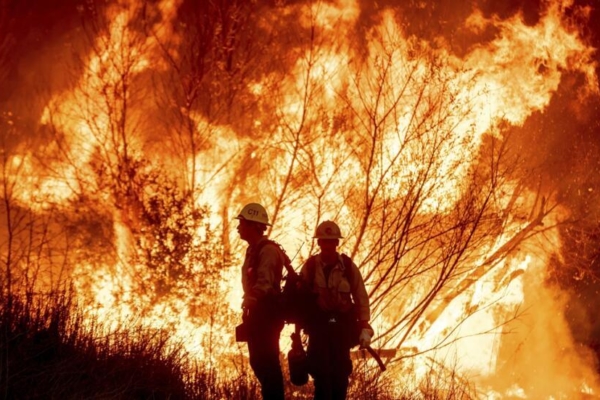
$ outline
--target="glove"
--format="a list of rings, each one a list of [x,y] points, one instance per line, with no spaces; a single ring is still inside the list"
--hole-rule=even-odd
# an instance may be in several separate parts
[[[371,341],[373,334],[374,336],[374,332],[372,329],[366,328],[362,328],[359,337],[359,345],[361,348],[365,348],[369,346],[370,346]]]

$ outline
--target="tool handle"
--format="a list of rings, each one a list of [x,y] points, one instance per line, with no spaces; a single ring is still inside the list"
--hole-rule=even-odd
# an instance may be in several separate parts
[[[366,346],[365,348],[371,355],[376,361],[378,365],[382,372],[386,370],[386,367],[380,357],[374,349],[370,346]]]

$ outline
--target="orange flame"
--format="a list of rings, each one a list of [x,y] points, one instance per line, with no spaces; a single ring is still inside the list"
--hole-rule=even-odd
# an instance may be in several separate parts
[[[53,177],[37,170],[31,152],[12,155],[11,164],[22,165],[28,178],[15,193],[20,204],[59,204],[69,208],[80,192],[90,193],[110,211],[114,244],[114,263],[78,265],[73,274],[81,298],[87,300],[89,317],[105,321],[109,330],[133,319],[146,327],[170,329],[175,342],[182,341],[187,351],[210,364],[219,364],[220,355],[233,356],[245,350],[233,345],[231,318],[239,312],[241,289],[238,267],[243,252],[219,255],[232,261],[217,276],[218,298],[211,299],[218,321],[206,322],[189,306],[197,302],[191,289],[152,298],[142,287],[150,281],[148,267],[136,261],[142,202],[127,189],[105,193],[97,168],[117,180],[129,172],[123,165],[143,160],[151,164],[141,171],[164,169],[178,182],[184,173],[192,177],[186,184],[194,188],[194,206],[212,205],[207,225],[196,229],[195,246],[209,241],[210,227],[223,226],[223,247],[234,242],[233,251],[243,247],[228,220],[240,203],[257,197],[276,214],[274,235],[293,255],[298,252],[297,264],[314,250],[314,245],[304,247],[318,219],[337,219],[348,232],[343,247],[357,260],[366,260],[360,270],[373,281],[383,275],[369,252],[379,232],[398,228],[365,223],[363,239],[358,207],[345,200],[373,201],[373,216],[391,202],[412,196],[414,177],[428,176],[422,190],[427,194],[416,213],[419,218],[450,217],[470,189],[467,183],[489,136],[502,141],[500,125],[521,126],[533,113],[546,110],[566,71],[585,76],[585,91],[599,93],[592,49],[566,21],[565,10],[574,5],[569,1],[549,2],[536,25],[527,25],[519,14],[503,20],[475,10],[466,21],[466,28],[478,33],[493,27],[497,36],[460,57],[439,43],[433,44],[407,35],[391,9],[378,13],[378,22],[363,38],[364,48],[355,44],[355,31],[361,10],[357,1],[343,0],[328,3],[296,4],[274,9],[261,21],[276,21],[281,15],[298,15],[299,27],[314,30],[310,40],[293,42],[295,58],[284,75],[267,69],[243,84],[249,96],[254,95],[258,104],[247,125],[213,120],[203,112],[182,107],[181,114],[193,135],[202,136],[203,142],[179,160],[166,144],[177,136],[157,139],[163,131],[147,122],[146,113],[163,113],[154,102],[158,96],[147,75],[168,70],[183,57],[177,47],[186,39],[177,33],[176,22],[180,1],[161,1],[156,8],[156,21],[145,36],[131,27],[140,10],[136,2],[121,2],[109,11],[110,27],[96,38],[84,72],[72,90],[55,95],[44,109],[40,122],[65,135],[51,145],[61,149],[65,157],[52,162]],[[539,206],[539,200],[527,190],[515,201],[519,177],[509,177],[491,201],[495,204],[502,229],[464,260],[464,270],[473,272],[473,283],[451,278],[453,285],[431,303],[441,311],[424,316],[421,325],[403,335],[378,337],[375,343],[398,348],[401,355],[410,356],[413,364],[391,363],[389,379],[426,376],[430,360],[456,368],[490,397],[572,397],[599,392],[591,355],[576,346],[562,314],[567,300],[543,284],[553,251],[529,238],[518,248],[503,251],[536,217],[522,217]],[[401,296],[382,300],[373,323],[379,333],[394,329],[398,316],[417,305],[437,278],[434,271],[407,285]],[[560,249],[561,243],[557,225],[566,210],[558,209],[546,216],[545,243]],[[434,259],[440,250],[423,247],[406,253],[403,266],[426,249]],[[481,268],[498,252],[506,254],[489,269]],[[253,134],[239,134],[237,126],[251,126]],[[218,335],[220,343],[207,345],[207,336]],[[205,273],[200,266],[191,266],[192,276]],[[424,157],[436,146],[434,162]],[[513,322],[512,317],[523,307],[527,311]],[[139,191],[149,195],[153,188],[143,186]],[[440,349],[416,356],[421,349]]]

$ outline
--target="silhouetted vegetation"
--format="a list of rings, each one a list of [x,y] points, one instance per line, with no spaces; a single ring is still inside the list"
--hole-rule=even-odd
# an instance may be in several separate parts
[[[224,377],[197,364],[192,365],[191,360],[182,349],[168,342],[169,332],[146,328],[126,327],[105,335],[101,322],[91,325],[86,323],[67,292],[37,296],[18,297],[14,295],[3,295],[0,300],[0,397],[4,399],[247,399],[260,399],[259,388],[253,376],[244,372],[236,376]],[[370,399],[397,399],[392,384],[379,385],[375,374],[358,373],[353,376],[351,398]],[[438,382],[426,381],[418,393],[404,393],[402,399],[468,399],[467,386],[456,380],[451,384],[440,387]],[[299,388],[287,384],[288,396],[296,398],[312,398],[312,384]]]
[[[12,296],[2,298],[0,319],[1,337],[0,342],[1,366],[0,386],[2,398],[19,399],[43,399],[126,398],[186,399],[186,383],[183,378],[181,355],[175,350],[166,347],[168,337],[165,333],[146,330],[124,330],[104,337],[99,333],[100,326],[84,326],[82,319],[65,293],[38,298],[31,297],[23,299]]]

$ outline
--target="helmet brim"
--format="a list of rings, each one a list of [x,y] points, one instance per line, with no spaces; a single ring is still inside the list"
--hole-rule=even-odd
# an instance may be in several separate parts
[[[244,220],[249,222],[253,222],[259,224],[265,225],[268,226],[272,226],[272,224],[248,219],[241,215],[239,215],[233,219],[242,220]]]

